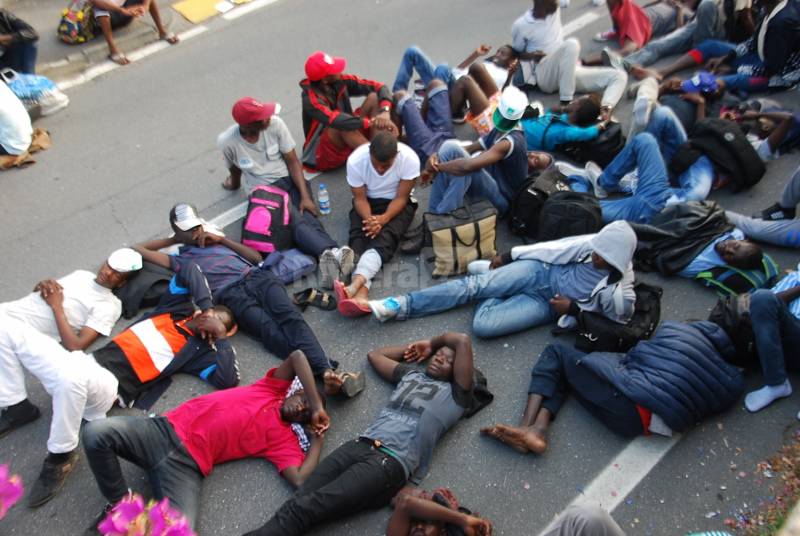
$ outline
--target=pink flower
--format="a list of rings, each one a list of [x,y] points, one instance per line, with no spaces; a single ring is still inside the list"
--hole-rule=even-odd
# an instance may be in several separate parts
[[[98,526],[98,530],[105,536],[146,536],[143,530],[130,532],[141,524],[139,518],[145,511],[144,502],[141,496],[137,495],[129,495],[124,498],[115,505],[104,520]]]
[[[2,519],[13,505],[17,503],[22,496],[24,490],[22,482],[18,475],[13,475],[9,476],[9,469],[8,465],[0,465],[0,519]]]
[[[98,527],[103,536],[195,536],[187,521],[179,511],[170,507],[168,498],[157,502],[152,500],[145,507],[143,498],[138,495],[131,495],[120,501]]]

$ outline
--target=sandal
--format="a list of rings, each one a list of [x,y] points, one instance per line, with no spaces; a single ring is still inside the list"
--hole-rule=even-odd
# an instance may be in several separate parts
[[[353,372],[346,372],[341,374],[341,378],[344,380],[340,390],[340,393],[349,398],[352,398],[364,390],[366,382],[365,375],[361,372],[351,373]]]
[[[349,299],[349,298],[338,302],[337,310],[344,316],[354,318],[370,314],[372,310],[367,306],[362,306],[359,302],[354,299]]]
[[[333,289],[337,299],[339,303],[344,301],[350,299],[346,291],[346,286],[342,281],[337,279],[333,283]]]
[[[119,53],[115,54],[110,54],[107,56],[109,60],[119,65],[126,65],[130,63],[130,60],[126,57],[124,53]]]
[[[180,40],[178,36],[177,35],[173,33],[168,33],[170,34],[165,34],[161,36],[160,35],[160,39],[165,41],[171,45],[177,44]]]
[[[312,288],[308,288],[293,295],[293,302],[304,311],[308,305],[311,305],[326,311],[331,311],[337,307],[337,300],[332,296],[329,293]]]

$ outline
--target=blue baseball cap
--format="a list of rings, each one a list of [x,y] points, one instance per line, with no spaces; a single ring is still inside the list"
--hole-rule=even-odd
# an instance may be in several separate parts
[[[711,73],[707,71],[700,71],[689,79],[683,81],[681,85],[682,91],[689,92],[711,93],[717,91],[718,86],[716,77]]]

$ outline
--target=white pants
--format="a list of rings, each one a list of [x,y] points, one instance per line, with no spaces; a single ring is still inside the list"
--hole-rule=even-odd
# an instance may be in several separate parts
[[[553,93],[558,92],[561,101],[572,101],[576,92],[585,93],[603,92],[602,99],[602,105],[611,108],[615,107],[623,95],[627,84],[628,76],[625,71],[607,67],[585,67],[578,64],[580,51],[580,44],[575,38],[569,38],[558,47],[536,64],[528,63],[523,69],[524,78],[527,83],[535,83],[543,93]]]
[[[39,380],[52,399],[53,414],[47,448],[51,453],[62,453],[74,450],[78,444],[81,419],[92,420],[103,418],[117,399],[118,382],[112,373],[98,364],[93,357],[82,352],[70,352],[53,339],[24,323],[0,314],[0,407],[7,407],[18,403],[27,398],[23,367]]]

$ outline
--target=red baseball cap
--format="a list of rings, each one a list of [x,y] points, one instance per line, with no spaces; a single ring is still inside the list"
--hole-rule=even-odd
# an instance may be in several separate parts
[[[346,60],[341,57],[332,57],[326,53],[321,51],[316,51],[307,58],[305,65],[305,71],[307,78],[311,81],[318,81],[327,76],[333,74],[338,74],[344,71],[346,64]]]
[[[280,104],[275,102],[260,102],[251,97],[245,97],[238,100],[234,105],[232,109],[232,115],[235,121],[240,125],[244,125],[270,118],[271,116],[280,112]]]

